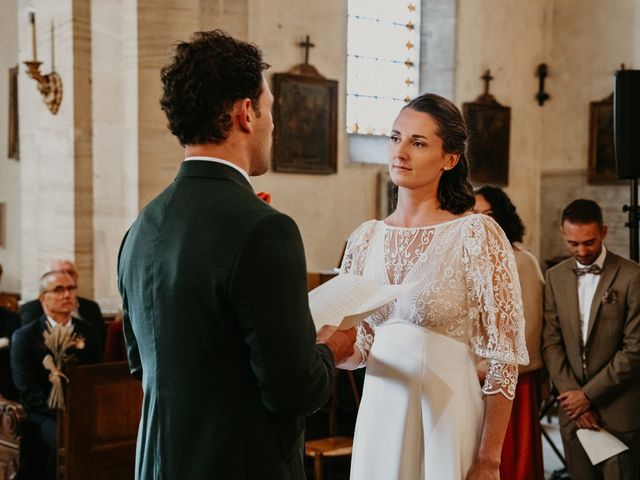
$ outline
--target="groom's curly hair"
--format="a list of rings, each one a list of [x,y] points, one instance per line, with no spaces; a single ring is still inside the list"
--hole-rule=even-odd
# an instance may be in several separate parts
[[[163,91],[160,104],[167,117],[169,129],[178,139],[182,145],[213,143],[220,143],[226,139],[232,123],[230,113],[235,101],[247,98],[251,100],[254,109],[259,113],[258,100],[262,92],[262,71],[270,67],[263,60],[261,51],[254,45],[234,39],[220,30],[204,32],[195,32],[188,42],[180,42],[175,45],[171,62],[162,69],[161,76]]]

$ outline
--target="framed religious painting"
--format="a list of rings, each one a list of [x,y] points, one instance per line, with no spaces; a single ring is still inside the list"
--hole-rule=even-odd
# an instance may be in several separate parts
[[[470,174],[471,179],[474,184],[490,184],[496,186],[507,186],[509,177],[510,112],[510,108],[500,104],[490,95],[486,94],[481,96],[474,102],[463,103],[463,113],[469,132],[469,152]]]
[[[338,82],[320,76],[300,75],[288,73],[278,73],[273,75],[274,93],[274,107],[273,168],[274,172],[320,174],[331,174],[337,172],[337,98]]]
[[[614,117],[613,94],[612,94],[602,100],[590,103],[589,137],[588,160],[588,172],[587,179],[589,184],[603,185],[608,184],[626,184],[625,180],[620,180],[618,176],[615,155],[614,130]]]

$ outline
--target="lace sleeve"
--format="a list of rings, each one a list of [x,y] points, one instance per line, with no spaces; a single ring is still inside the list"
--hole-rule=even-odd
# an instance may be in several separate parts
[[[340,270],[340,274],[349,273],[358,275],[362,275],[369,245],[375,225],[375,220],[371,220],[363,224],[351,234],[348,240]],[[360,353],[362,359],[357,368],[366,367],[366,362],[373,343],[375,333],[374,327],[365,320],[356,326],[357,335],[355,346]]]
[[[471,324],[470,344],[475,354],[490,361],[483,391],[487,394],[501,393],[509,399],[513,399],[517,382],[517,364],[528,364],[528,358],[524,334],[524,319],[520,285],[512,248],[504,233],[493,219],[479,214],[466,233],[464,258],[469,302],[469,312]]]

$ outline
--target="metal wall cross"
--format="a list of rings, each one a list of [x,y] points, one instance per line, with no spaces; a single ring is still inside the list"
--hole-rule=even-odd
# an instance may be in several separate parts
[[[481,77],[484,81],[485,82],[484,95],[488,95],[489,93],[490,85],[490,81],[491,81],[495,78],[490,74],[490,70],[486,70],[486,71],[482,77]]]
[[[310,37],[311,36],[307,35],[305,41],[303,42],[298,43],[298,46],[305,48],[305,65],[308,65],[309,53],[309,49],[315,47],[315,44],[311,43],[310,41]]]

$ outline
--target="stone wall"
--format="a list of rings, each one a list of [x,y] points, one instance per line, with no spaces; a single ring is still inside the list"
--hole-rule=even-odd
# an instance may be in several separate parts
[[[4,218],[0,219],[4,224],[4,232],[0,232],[4,237],[0,242],[0,263],[3,267],[4,273],[0,287],[0,291],[19,292],[21,283],[21,238],[20,225],[21,219],[20,196],[20,162],[8,159],[8,110],[6,100],[9,93],[9,85],[8,70],[18,64],[18,24],[17,1],[2,2],[0,20],[0,100],[0,147],[0,203],[4,203]],[[24,72],[24,66],[20,65],[19,70]]]
[[[628,185],[612,186],[588,185],[585,171],[546,173],[542,176],[541,210],[542,212],[540,229],[543,234],[541,241],[540,259],[543,263],[548,259],[559,256],[567,255],[566,249],[559,231],[561,212],[566,205],[577,198],[587,198],[596,201],[602,208],[605,222],[608,226],[608,233],[605,243],[609,249],[627,258],[629,257],[629,229],[624,227],[628,219],[628,214],[622,212],[622,206],[629,203],[630,189]]]
[[[2,288],[33,297],[44,266],[54,255],[74,258],[81,268],[83,293],[95,296],[107,311],[117,308],[119,301],[115,284],[115,259],[121,238],[139,209],[175,177],[183,150],[168,131],[158,101],[160,93],[159,70],[167,61],[171,45],[198,29],[221,28],[239,37],[259,44],[272,67],[268,74],[286,71],[303,60],[303,52],[296,44],[308,34],[316,45],[309,59],[325,76],[339,81],[338,126],[338,172],[335,176],[270,173],[254,180],[254,188],[272,193],[274,206],[292,216],[300,225],[311,271],[336,267],[347,235],[361,222],[376,215],[377,174],[386,167],[353,162],[344,123],[345,106],[347,1],[343,0],[312,1],[216,0],[109,1],[69,0],[57,2],[10,0],[0,6],[0,67],[4,70],[31,57],[31,38],[27,10],[32,5],[38,14],[38,50],[46,73],[50,68],[50,22],[54,22],[56,37],[56,66],[63,79],[65,95],[58,116],[51,115],[22,65],[20,77],[21,162],[6,159],[7,111],[0,108],[0,202],[7,202],[6,247],[0,247],[0,261],[6,269]],[[614,72],[623,61],[629,69],[640,66],[638,1],[550,0],[509,4],[496,0],[457,2],[450,0],[423,0],[425,20],[421,45],[425,59],[422,87],[452,97],[458,105],[475,99],[484,89],[480,77],[487,68],[495,76],[490,92],[512,111],[509,192],[527,227],[526,243],[544,259],[562,253],[556,222],[561,208],[578,195],[601,201],[611,230],[608,244],[619,253],[627,255],[625,219],[619,208],[628,200],[628,187],[590,186],[586,181],[589,103],[611,93]],[[536,102],[538,63],[549,64],[547,88],[552,98],[541,108]],[[7,75],[0,75],[0,96],[7,95]],[[372,146],[371,155],[384,149],[384,139]]]
[[[549,27],[549,9],[552,0],[542,0],[534,2],[502,2],[498,0],[483,0],[476,2],[459,2],[458,12],[455,81],[455,101],[460,106],[465,102],[474,101],[483,91],[484,84],[480,77],[489,68],[494,78],[490,91],[501,104],[511,108],[510,154],[509,183],[506,191],[516,206],[526,227],[525,242],[535,253],[539,252],[540,188],[541,142],[545,108],[538,105],[534,97],[537,90],[536,66],[546,61],[545,54],[546,37]]]
[[[565,0],[554,2],[550,13],[548,53],[549,74],[546,84],[552,98],[544,107],[542,134],[539,138],[542,150],[540,161],[542,176],[540,195],[542,203],[540,221],[541,243],[540,260],[566,253],[558,229],[559,216],[565,205],[577,198],[591,198],[602,206],[609,233],[606,243],[611,249],[624,256],[629,256],[628,230],[624,227],[627,217],[622,211],[622,205],[629,202],[629,187],[625,185],[589,185],[587,180],[589,129],[589,103],[603,99],[613,92],[615,71],[625,62],[627,68],[640,68],[640,28],[637,21],[640,13],[640,3],[632,1],[601,2],[597,0]]]

